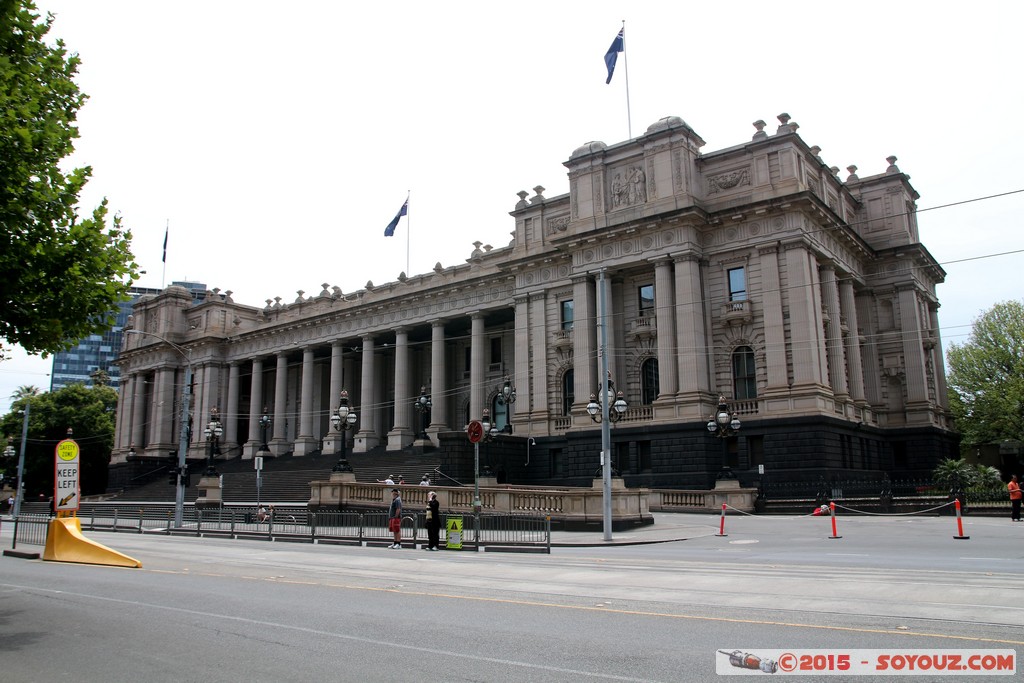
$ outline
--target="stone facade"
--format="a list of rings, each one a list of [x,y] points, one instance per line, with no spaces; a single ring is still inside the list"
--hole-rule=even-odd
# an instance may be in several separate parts
[[[131,326],[148,334],[127,335],[119,361],[122,378],[112,470],[124,467],[130,446],[141,458],[162,456],[175,447],[185,366],[192,364],[194,416],[201,425],[214,407],[224,423],[223,457],[251,457],[260,444],[258,420],[265,407],[274,420],[268,447],[276,454],[337,453],[341,437],[328,418],[344,388],[359,416],[357,429],[344,434],[354,452],[407,449],[424,430],[451,476],[472,479],[472,449],[462,430],[486,408],[510,433],[482,447],[500,478],[511,482],[589,485],[599,464],[600,430],[585,410],[591,394],[598,392],[601,355],[606,354],[610,377],[629,405],[612,432],[614,462],[630,486],[709,487],[725,465],[747,483],[758,478],[758,465],[780,479],[920,474],[957,449],[948,416],[935,287],[946,275],[919,240],[914,189],[890,156],[884,172],[861,178],[851,166],[845,179],[802,140],[786,114],[773,135],[758,121],[751,141],[705,154],[701,138],[679,117],[662,118],[640,137],[610,146],[594,141],[575,150],[566,163],[571,192],[554,198],[519,192],[512,243],[497,249],[477,243],[466,263],[347,293],[325,283],[320,294],[252,308],[215,289],[199,304],[177,286],[137,302]],[[724,440],[709,436],[705,425],[721,394],[743,422],[739,433]],[[424,386],[434,406],[426,423],[412,407]],[[514,383],[518,399],[510,406],[496,399],[505,375]],[[204,456],[202,428],[192,430],[190,457]]]

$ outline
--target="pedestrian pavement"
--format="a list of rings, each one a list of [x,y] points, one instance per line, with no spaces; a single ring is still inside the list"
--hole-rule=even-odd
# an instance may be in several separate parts
[[[652,513],[654,524],[635,527],[619,531],[613,531],[611,540],[605,540],[603,530],[587,531],[551,531],[551,546],[556,547],[587,547],[635,545],[663,543],[715,535],[719,530],[719,519],[718,515],[677,513]]]

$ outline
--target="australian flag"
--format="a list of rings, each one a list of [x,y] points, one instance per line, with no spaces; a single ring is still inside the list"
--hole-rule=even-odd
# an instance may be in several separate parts
[[[394,232],[401,217],[407,215],[408,211],[408,205],[409,199],[407,198],[396,215],[385,229],[384,234],[386,236],[393,236]]]
[[[618,53],[624,51],[624,27],[618,33],[605,55],[604,60],[606,64],[608,73],[606,84],[610,84],[616,64]]]

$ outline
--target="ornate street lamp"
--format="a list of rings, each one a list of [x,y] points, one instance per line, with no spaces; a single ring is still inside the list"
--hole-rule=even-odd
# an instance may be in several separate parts
[[[504,405],[510,405],[515,403],[517,397],[515,386],[512,384],[509,376],[505,375],[498,390],[496,399],[499,404]]]
[[[609,378],[603,399],[595,394],[591,394],[590,399],[586,409],[593,422],[601,424],[605,420],[613,424],[621,420],[628,408],[623,392],[614,390],[614,382]]]
[[[741,422],[737,416],[731,412],[724,396],[719,396],[718,405],[715,412],[709,419],[706,426],[710,434],[723,440],[722,469],[716,479],[723,480],[737,479],[728,462],[728,446],[725,439],[735,436],[741,427]]]
[[[272,424],[272,418],[268,415],[268,410],[265,406],[263,413],[258,422],[261,432],[261,445],[259,449],[259,453],[269,452],[267,441],[267,433]]]
[[[421,392],[419,397],[414,400],[413,405],[415,409],[420,415],[420,419],[421,429],[419,438],[424,439],[428,438],[426,431],[430,413],[432,406],[432,402],[430,396],[427,392],[426,386],[421,386]]]
[[[208,444],[208,455],[207,468],[203,476],[218,476],[214,462],[216,455],[220,453],[219,444],[219,440],[223,432],[222,426],[217,408],[212,408],[210,415],[210,419],[204,431]]]
[[[331,416],[331,421],[334,428],[340,432],[339,460],[332,469],[333,472],[349,472],[353,471],[345,456],[346,449],[347,431],[354,430],[357,420],[357,413],[349,404],[349,395],[347,390],[341,390],[338,407]]]
[[[725,438],[733,436],[740,430],[741,423],[738,417],[730,411],[724,396],[720,396],[718,400],[718,405],[715,413],[710,417],[706,426],[709,432],[713,435],[720,438]]]

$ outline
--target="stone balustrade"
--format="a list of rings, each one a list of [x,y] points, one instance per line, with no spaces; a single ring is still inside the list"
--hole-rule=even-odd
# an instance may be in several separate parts
[[[498,485],[493,478],[482,477],[480,481],[481,512],[490,514],[548,515],[564,529],[592,527],[603,525],[603,488],[601,479],[595,479],[592,488],[568,487],[542,487]],[[756,493],[755,489],[719,488],[707,491],[628,489],[621,478],[613,478],[611,495],[613,528],[618,529],[654,523],[651,511],[719,512],[723,502],[738,510],[753,512]],[[368,509],[385,509],[390,505],[392,485],[356,482],[352,473],[332,473],[330,480],[310,482],[311,496],[308,505],[311,510]],[[405,485],[400,487],[403,504],[409,510],[425,510],[429,491],[436,491],[441,509],[447,513],[473,514],[473,487],[461,487]]]

